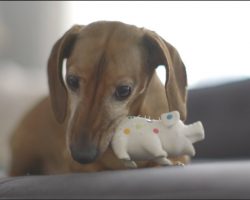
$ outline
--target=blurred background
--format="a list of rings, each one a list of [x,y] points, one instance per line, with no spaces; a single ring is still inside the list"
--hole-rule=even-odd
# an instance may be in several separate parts
[[[146,1],[117,2],[93,1],[76,2],[72,1],[46,1],[42,2],[0,1],[0,8],[0,168],[6,168],[8,161],[8,140],[11,132],[24,113],[42,97],[48,94],[46,71],[47,59],[53,44],[62,34],[74,24],[87,24],[100,20],[115,20],[154,30],[160,35],[177,48],[186,66],[188,77],[189,89],[212,86],[227,82],[250,78],[250,61],[249,57],[250,47],[250,2],[225,1],[217,2],[196,2],[168,1],[164,2]],[[164,82],[164,72],[160,68],[157,73]]]

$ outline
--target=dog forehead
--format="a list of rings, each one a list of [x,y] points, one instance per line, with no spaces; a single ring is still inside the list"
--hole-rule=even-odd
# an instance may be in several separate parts
[[[117,22],[100,22],[98,23],[94,23],[87,26],[78,34],[77,40],[75,45],[77,50],[81,50],[85,53],[92,53],[96,52],[96,53],[104,51],[111,51],[113,54],[120,50],[127,50],[131,47],[137,44],[142,36],[142,31],[138,28],[134,26],[121,23]]]
[[[112,70],[115,68],[120,67],[119,71],[121,72],[128,69],[127,65],[139,65],[141,61],[140,38],[142,37],[142,33],[139,28],[121,23],[115,22],[117,23],[102,23],[98,22],[90,25],[86,27],[80,32],[78,37],[73,48],[70,56],[68,60],[69,66],[72,65],[82,71],[87,71],[89,72],[94,70],[101,65],[109,66],[107,70]]]
[[[84,37],[103,37],[110,38],[110,36],[114,36],[119,37],[124,39],[126,38],[138,36],[140,37],[142,34],[141,28],[135,27],[137,26],[127,24],[120,22],[100,21],[102,22],[95,22],[88,25],[83,28],[79,34],[79,38]]]

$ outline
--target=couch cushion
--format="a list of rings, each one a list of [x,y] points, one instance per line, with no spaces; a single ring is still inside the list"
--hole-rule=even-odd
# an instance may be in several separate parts
[[[188,98],[188,116],[187,123],[191,123],[200,120],[203,122],[206,137],[204,141],[194,144],[197,153],[196,158],[225,158],[229,159],[236,158],[249,158],[250,156],[249,144],[250,138],[250,79],[238,81],[211,87],[190,90]]]
[[[113,171],[92,173],[39,176],[27,176],[11,178],[4,178],[0,179],[0,197],[5,198],[23,198],[27,199],[44,198],[64,198],[68,199],[79,198],[106,198],[110,199],[125,198],[141,199],[168,198],[172,199],[177,198],[191,199],[198,198],[224,198],[228,199],[235,198],[250,198],[250,192],[249,188],[250,182],[250,160],[244,161],[231,161],[217,162],[217,161],[194,163],[184,167],[167,167],[144,169]]]

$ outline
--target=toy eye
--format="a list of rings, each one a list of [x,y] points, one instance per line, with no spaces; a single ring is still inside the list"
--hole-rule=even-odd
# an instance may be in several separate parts
[[[171,114],[169,114],[165,117],[169,120],[171,120],[173,117],[173,115]]]
[[[126,85],[121,85],[123,86],[119,86],[116,88],[115,95],[116,99],[121,101],[122,100],[123,100],[130,96],[132,89],[130,86]]]
[[[79,87],[79,78],[76,76],[72,75],[68,75],[66,79],[67,84],[72,91],[76,91]]]

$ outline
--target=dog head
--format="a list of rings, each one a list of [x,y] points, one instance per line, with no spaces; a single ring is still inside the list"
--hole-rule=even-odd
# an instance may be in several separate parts
[[[118,22],[96,22],[85,26],[75,25],[69,30],[57,41],[52,50],[48,63],[48,76],[51,102],[53,111],[58,122],[67,124],[67,144],[73,158],[80,163],[88,163],[93,161],[101,155],[106,150],[110,143],[114,130],[122,118],[128,115],[137,115],[145,95],[152,76],[157,66],[162,65],[166,66],[166,82],[165,87],[169,110],[178,110],[184,120],[186,116],[186,75],[185,68],[179,55],[175,48],[165,41],[158,35],[151,31]],[[64,58],[67,60],[65,82],[62,75],[62,66]]]

